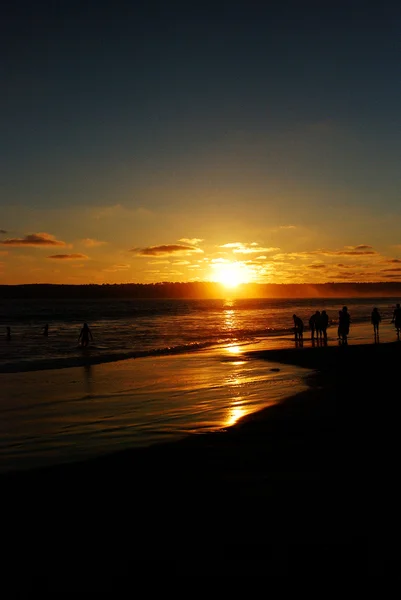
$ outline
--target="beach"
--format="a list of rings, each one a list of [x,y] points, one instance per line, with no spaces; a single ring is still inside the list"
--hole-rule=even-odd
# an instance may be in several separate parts
[[[399,443],[398,372],[401,355],[401,343],[389,342],[341,346],[263,349],[250,349],[248,358],[269,365],[291,365],[305,369],[307,389],[251,414],[224,429],[165,443],[125,450],[82,462],[1,475],[3,506],[8,517],[6,541],[11,553],[26,544],[40,548],[40,557],[48,566],[42,576],[54,590],[117,590],[129,577],[152,573],[186,576],[289,576],[308,572],[333,576],[338,574],[383,575],[400,569],[397,547],[399,515],[398,471]]]

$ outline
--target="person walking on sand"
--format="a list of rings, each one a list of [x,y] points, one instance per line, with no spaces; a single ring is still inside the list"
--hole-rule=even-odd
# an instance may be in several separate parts
[[[293,313],[294,326],[295,340],[298,341],[302,341],[303,339],[303,333],[304,325],[302,319],[294,314]]]
[[[381,316],[377,308],[378,307],[374,307],[372,312],[371,315],[371,322],[373,326],[375,338],[379,336],[379,325],[381,321]]]
[[[351,322],[350,315],[346,306],[339,312],[339,333],[342,344],[347,344],[347,338],[349,334],[350,324]]]
[[[84,323],[79,335],[78,340],[78,344],[81,340],[81,346],[86,348],[89,344],[89,338],[92,342],[93,341],[93,337],[90,329],[87,324],[88,323]]]
[[[6,329],[6,340],[11,340],[11,330],[9,326],[7,326]]]
[[[391,323],[394,323],[395,325],[396,330],[397,334],[397,339],[399,340],[400,339],[401,319],[401,308],[399,303],[397,303],[393,313],[393,315]]]
[[[315,330],[317,333],[317,328],[316,330],[318,320],[320,316],[320,313],[321,312],[317,311],[313,314],[312,314],[309,320],[309,327],[311,332],[311,336],[312,342],[314,339]]]
[[[47,337],[48,335],[48,331],[49,327],[48,324],[46,324],[43,329],[43,335]]]

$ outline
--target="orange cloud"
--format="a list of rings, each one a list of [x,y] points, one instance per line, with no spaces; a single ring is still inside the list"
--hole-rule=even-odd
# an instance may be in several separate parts
[[[358,246],[346,246],[344,250],[337,250],[319,249],[319,250],[294,253],[301,257],[302,256],[320,255],[329,256],[360,256],[375,255],[379,254],[373,250],[371,250],[372,246],[362,245]]]
[[[134,248],[129,251],[136,253],[139,256],[163,256],[175,254],[176,255],[190,255],[196,253],[203,253],[203,250],[197,247],[191,245],[175,244],[167,245],[154,246],[143,248]]]
[[[261,247],[258,243],[254,242],[250,243],[235,242],[233,243],[228,243],[220,246],[220,248],[224,248],[231,249],[234,253],[243,254],[248,254],[264,252],[276,252],[280,250],[280,248],[268,247]]]
[[[34,247],[61,246],[66,246],[66,242],[58,240],[52,235],[47,233],[34,233],[25,236],[22,238],[9,238],[4,240],[0,242],[0,244],[10,246],[21,247],[28,246]]]
[[[107,244],[107,242],[94,239],[90,238],[86,238],[82,240],[82,242],[85,246],[90,248],[95,247],[101,246]]]
[[[203,239],[197,238],[182,238],[177,241],[182,242],[185,244],[188,244],[192,246],[195,246],[204,241]]]
[[[351,250],[369,250],[373,249],[373,247],[369,245],[359,245],[355,246],[345,246],[346,249]]]
[[[48,258],[62,260],[75,260],[79,259],[84,260],[88,259],[89,257],[83,254],[58,254],[56,255],[51,255],[46,258]]]
[[[113,273],[114,272],[118,272],[125,271],[130,268],[131,265],[129,264],[116,264],[102,270],[105,272],[109,272]]]

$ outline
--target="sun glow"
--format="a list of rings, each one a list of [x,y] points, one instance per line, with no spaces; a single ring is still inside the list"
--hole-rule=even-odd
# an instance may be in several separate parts
[[[249,282],[250,278],[250,275],[246,266],[240,263],[223,263],[214,265],[215,270],[215,274],[214,276],[217,281],[226,287],[230,288],[234,288],[243,283]]]

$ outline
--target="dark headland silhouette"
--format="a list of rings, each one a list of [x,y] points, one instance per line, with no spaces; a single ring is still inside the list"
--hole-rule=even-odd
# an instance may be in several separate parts
[[[220,284],[213,282],[162,282],[151,284],[132,283],[71,285],[67,284],[40,284],[0,285],[0,298],[46,298],[63,299],[76,298],[80,299],[91,298],[189,298],[200,299],[225,297],[229,291]],[[280,284],[261,284],[249,283],[240,285],[228,293],[240,298],[312,298],[391,297],[401,297],[401,282],[373,282],[369,283]]]

